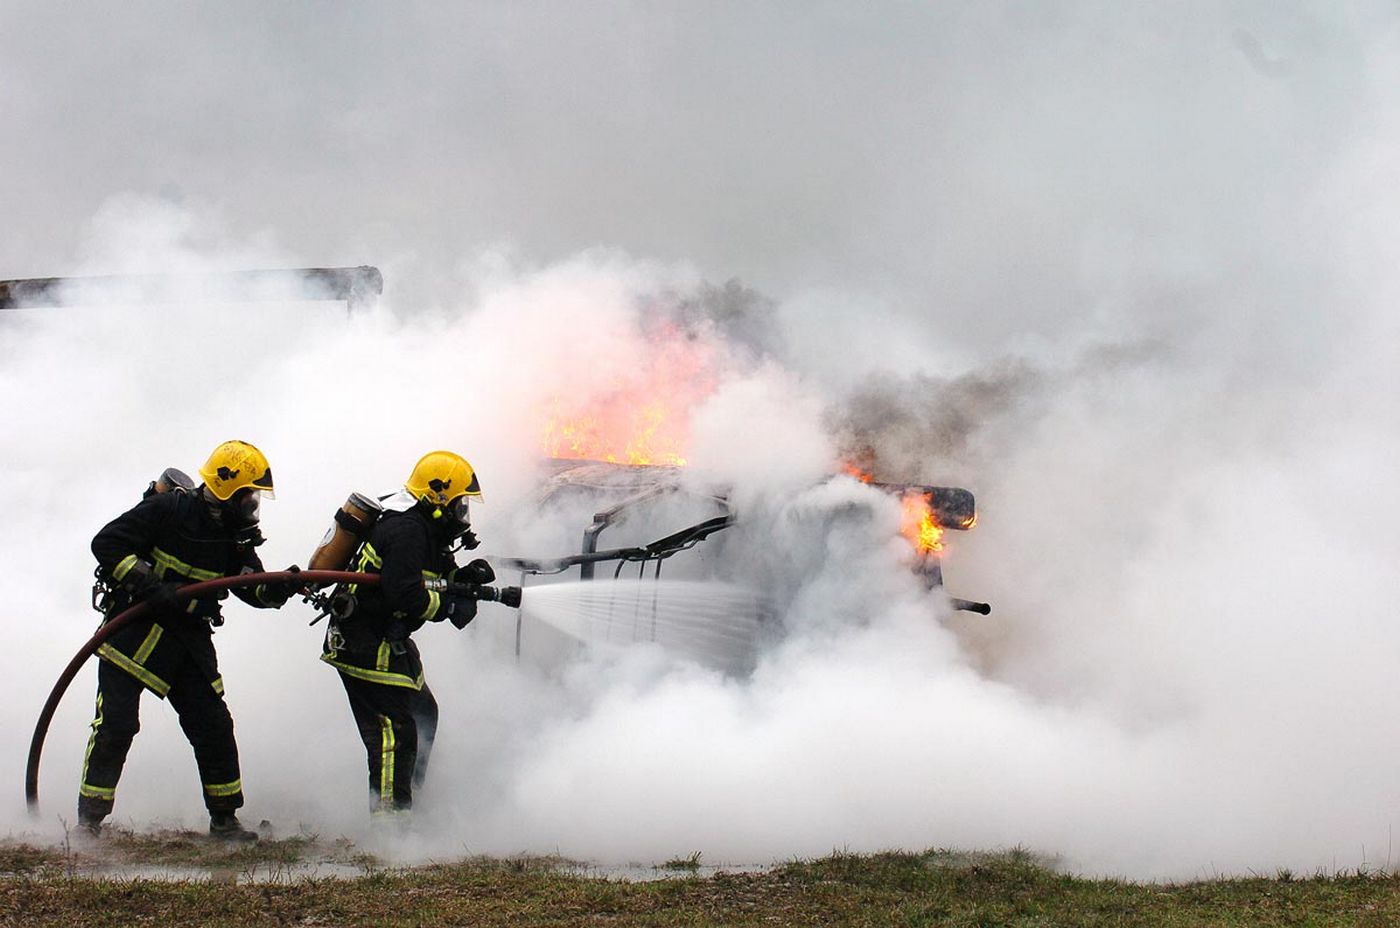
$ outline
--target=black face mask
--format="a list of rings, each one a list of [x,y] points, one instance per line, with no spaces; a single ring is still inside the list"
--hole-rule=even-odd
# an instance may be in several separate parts
[[[238,530],[257,526],[259,520],[261,494],[256,489],[245,487],[235,492],[229,499],[220,501],[205,488],[204,498],[209,514],[215,522],[231,530]]]
[[[464,550],[473,550],[479,546],[479,542],[470,527],[469,504],[467,496],[463,495],[453,500],[442,519],[452,528],[452,535],[448,538],[449,542],[456,541],[458,546]]]
[[[419,503],[428,518],[434,534],[440,543],[448,544],[465,533],[469,534],[470,525],[467,498],[461,495],[445,506],[441,506],[424,501]]]
[[[470,524],[468,496],[463,495],[454,499],[448,504],[444,518],[449,519],[458,526],[460,531],[466,530]]]
[[[224,504],[225,508],[229,515],[231,524],[238,526],[246,526],[255,525],[259,522],[261,493],[253,488],[246,487],[234,493]]]

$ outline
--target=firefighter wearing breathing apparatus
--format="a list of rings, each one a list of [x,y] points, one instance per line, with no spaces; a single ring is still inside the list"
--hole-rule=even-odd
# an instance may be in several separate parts
[[[481,558],[459,568],[454,560],[454,549],[474,550],[478,543],[470,528],[469,499],[481,497],[480,485],[472,466],[458,454],[436,450],[418,461],[401,492],[382,500],[382,511],[353,559],[353,570],[380,575],[379,584],[351,588],[328,626],[321,659],[338,670],[367,756],[371,811],[376,815],[390,815],[411,809],[414,787],[423,783],[438,719],[438,705],[426,683],[418,647],[410,636],[426,622],[449,621],[460,630],[476,615],[477,601],[473,597],[432,589],[447,584],[487,584],[495,578],[491,567]]]
[[[274,493],[271,470],[263,453],[247,442],[227,441],[217,447],[200,470],[204,482],[198,487],[173,468],[152,484],[141,502],[100,529],[90,545],[99,563],[99,608],[109,620],[137,601],[150,604],[149,616],[122,630],[100,647],[96,712],[84,762],[78,802],[79,827],[95,836],[113,807],[117,785],[129,748],[139,728],[139,701],[143,688],[170,702],[193,749],[210,818],[210,835],[232,841],[256,841],[257,835],[241,826],[234,811],[244,804],[236,743],[212,640],[213,628],[222,624],[221,593],[180,603],[175,594],[181,585],[263,569],[255,548],[264,541],[259,528],[259,500]],[[259,609],[283,606],[294,589],[276,584],[233,591],[241,600]]]

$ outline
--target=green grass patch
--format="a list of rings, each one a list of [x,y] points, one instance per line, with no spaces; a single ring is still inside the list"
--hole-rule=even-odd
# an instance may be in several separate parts
[[[473,859],[403,870],[372,869],[354,878],[297,880],[268,883],[72,878],[50,852],[11,846],[0,878],[0,925],[53,926],[207,925],[228,928],[268,925],[403,926],[431,925],[548,926],[603,924],[614,926],[925,926],[1046,928],[1050,926],[1160,926],[1164,928],[1306,926],[1388,926],[1400,924],[1400,876],[1356,872],[1329,876],[1232,879],[1173,884],[1141,884],[1070,877],[1029,853],[972,854],[950,852],[847,854],[789,862],[762,873],[689,874],[637,883],[580,874],[575,863],[554,858]],[[186,837],[134,836],[128,846],[184,859]],[[327,845],[308,835],[300,845],[285,845],[275,853],[320,853]],[[676,861],[699,865],[699,853]]]
[[[21,876],[51,875],[63,871],[66,859],[64,852],[60,849],[40,848],[21,843],[0,845],[0,876],[6,877]]]
[[[147,833],[119,831],[103,836],[94,849],[108,860],[169,866],[218,867],[239,867],[255,865],[294,865],[311,861],[333,862],[357,866],[367,871],[379,869],[379,861],[345,838],[323,841],[318,835],[307,833],[275,840],[265,839],[253,844],[229,843],[210,838],[206,833],[184,830],[160,830]]]
[[[227,881],[290,881],[299,873],[329,869],[339,873],[367,875],[383,868],[382,862],[344,838],[326,841],[311,833],[275,840],[263,840],[251,845],[218,841],[199,831],[160,829],[140,833],[110,825],[96,841],[79,832],[70,832],[57,847],[43,848],[20,842],[0,842],[0,877],[11,875],[39,877],[111,877],[141,872],[204,877]]]
[[[695,872],[699,870],[702,853],[696,850],[689,855],[670,859],[660,865],[657,869],[669,871],[682,871]]]

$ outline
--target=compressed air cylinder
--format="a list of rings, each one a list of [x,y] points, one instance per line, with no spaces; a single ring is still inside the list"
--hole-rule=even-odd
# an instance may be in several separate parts
[[[195,486],[194,481],[189,476],[179,469],[172,467],[167,469],[153,482],[152,487],[156,493],[163,493],[173,491],[181,491],[188,492],[194,490]]]
[[[150,482],[142,495],[142,499],[147,499],[153,495],[171,492],[184,493],[193,492],[195,488],[193,480],[181,470],[172,467],[166,469],[157,479]]]
[[[313,553],[307,565],[310,570],[346,570],[356,550],[368,534],[382,512],[382,508],[376,500],[359,493],[352,493],[340,510],[335,513],[334,523]]]

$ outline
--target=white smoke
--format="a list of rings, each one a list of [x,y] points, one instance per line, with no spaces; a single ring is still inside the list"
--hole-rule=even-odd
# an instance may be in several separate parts
[[[276,241],[367,243],[385,253],[389,292],[381,311],[349,318],[332,305],[154,304],[6,314],[0,321],[4,624],[7,827],[24,830],[19,767],[43,693],[96,620],[85,608],[90,536],[166,465],[193,470],[217,441],[240,436],[271,456],[280,496],[264,508],[267,565],[303,562],[346,492],[392,489],[423,450],[457,448],[480,469],[488,501],[473,514],[492,553],[540,554],[518,516],[533,504],[541,408],[561,394],[600,395],[649,358],[644,301],[738,271],[778,298],[769,356],[725,365],[715,394],[692,411],[694,471],[733,484],[745,520],[729,551],[776,587],[786,630],[747,680],[725,677],[647,647],[576,657],[554,676],[516,659],[492,631],[514,618],[490,606],[464,636],[435,625],[421,639],[444,719],[418,836],[403,855],[556,850],[592,860],[649,860],[702,850],[706,860],[763,861],[843,849],[1030,846],[1081,870],[1147,877],[1388,864],[1400,752],[1384,735],[1400,704],[1396,686],[1400,421],[1392,381],[1400,347],[1395,250],[1396,19],[1386,8],[1233,9],[1184,21],[1084,3],[1047,18],[997,9],[880,20],[859,36],[824,19],[793,34],[790,66],[745,52],[766,30],[738,11],[709,25],[734,62],[700,96],[673,68],[701,53],[640,11],[635,53],[568,65],[601,76],[586,98],[628,99],[644,118],[561,147],[554,132],[579,120],[554,102],[549,42],[502,66],[542,120],[498,116],[498,154],[467,146],[465,195],[425,168],[439,150],[428,144],[402,152],[403,186],[345,194],[351,172],[335,166],[294,216],[276,196],[208,208],[126,196],[41,210],[14,189],[18,215],[93,220],[79,246],[31,246],[22,223],[7,223],[5,252],[74,274],[314,264]],[[304,609],[257,613],[234,605],[217,639],[242,748],[250,818],[364,836],[364,760],[343,697]],[[978,528],[948,539],[949,592],[994,603],[990,618],[952,615],[907,572],[895,505],[847,478],[822,483],[861,409],[862,436],[899,478],[963,483],[979,495]],[[168,708],[150,698],[118,799],[118,819],[198,821],[195,767]],[[89,668],[54,721],[42,777],[48,834],[71,805],[91,703]],[[408,138],[388,79],[336,126],[356,125],[372,159]],[[419,236],[383,233],[373,222],[413,189]],[[647,96],[608,90],[657,56],[669,81]],[[530,266],[516,256],[571,254],[600,239],[695,265],[596,251]],[[713,152],[666,124],[691,106],[712,131]],[[431,309],[397,269],[439,269],[465,254],[472,259],[433,276]],[[820,118],[804,122],[770,87],[799,86]],[[414,114],[448,124],[432,91]],[[9,182],[45,169],[27,156]]]

